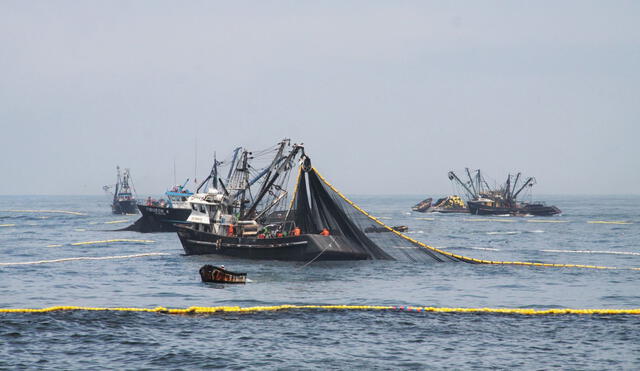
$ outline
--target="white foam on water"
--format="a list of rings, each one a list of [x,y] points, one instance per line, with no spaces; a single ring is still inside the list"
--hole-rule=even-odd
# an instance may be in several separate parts
[[[490,251],[501,251],[500,249],[494,248],[481,247],[465,246],[455,246],[445,247],[447,246],[435,247],[435,246],[433,247],[439,249],[443,250],[452,248],[463,249],[477,250]]]
[[[495,248],[477,247],[465,247],[472,250],[476,250],[493,251],[500,251],[500,249]]]
[[[98,260],[121,259],[136,258],[140,257],[151,256],[165,256],[171,254],[165,253],[145,253],[143,254],[125,255],[117,256],[95,257],[78,257],[66,258],[50,260],[46,260],[26,262],[10,262],[0,263],[0,266],[30,265],[51,263],[66,262],[70,261],[91,260]]]
[[[620,251],[600,250],[561,250],[548,249],[544,250],[539,250],[543,252],[564,253],[570,253],[593,254],[602,254],[623,255],[627,255],[640,256],[640,252],[624,252]]]

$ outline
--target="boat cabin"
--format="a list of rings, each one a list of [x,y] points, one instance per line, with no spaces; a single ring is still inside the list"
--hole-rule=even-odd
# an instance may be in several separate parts
[[[210,188],[207,193],[200,193],[190,196],[187,201],[191,209],[191,213],[186,222],[193,223],[194,228],[199,231],[207,232],[222,235],[228,235],[229,227],[234,228],[237,222],[235,215],[226,212],[229,208],[228,199],[223,193],[216,189]]]
[[[188,201],[189,196],[193,193],[179,192],[173,192],[169,191],[165,193],[167,197],[168,201],[169,207],[176,208],[187,209],[191,207]]]

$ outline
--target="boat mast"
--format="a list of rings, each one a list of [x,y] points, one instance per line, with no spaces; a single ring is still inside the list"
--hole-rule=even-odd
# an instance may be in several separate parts
[[[481,176],[480,169],[477,169],[476,171],[475,180],[477,187],[478,194],[482,194],[483,193],[482,180]]]
[[[114,203],[117,199],[117,197],[119,190],[121,180],[120,169],[118,165],[117,167],[117,180],[114,195]]]
[[[212,176],[212,185],[214,189],[217,189],[218,187],[218,169],[217,167],[219,163],[218,162],[216,157],[216,153],[214,150],[214,163],[211,176]]]
[[[279,144],[280,146],[271,164],[266,170],[266,176],[260,189],[258,195],[262,194],[265,190],[276,167],[278,163],[282,160],[285,147],[289,144],[290,140],[285,139]]]
[[[295,157],[299,151],[302,151],[302,156],[304,156],[304,147],[300,145],[295,145],[289,154],[284,160],[280,161],[280,164],[273,174],[273,176],[265,182],[266,186],[263,186],[261,192],[260,192],[251,206],[244,215],[241,211],[241,220],[245,220],[252,217],[255,213],[258,205],[265,195],[268,193],[275,182],[285,171],[291,170],[292,166],[292,162]],[[282,194],[286,194],[286,190],[283,190]],[[272,204],[269,208],[273,207],[276,204]]]
[[[241,147],[237,147],[233,152],[233,157],[230,165],[228,174],[226,179],[226,183],[229,184],[231,177],[233,173],[237,158],[239,152],[242,148]]]
[[[463,182],[459,179],[457,175],[452,171],[448,171],[448,176],[449,180],[454,180],[456,181],[464,188],[468,195],[470,199],[472,199],[477,198],[476,194]]]
[[[248,166],[248,160],[249,152],[245,150],[242,155],[242,168],[236,170],[242,173],[241,183],[239,186],[239,190],[237,194],[241,197],[240,198],[239,215],[243,215],[244,210],[246,201],[245,198],[246,192],[249,187],[249,183],[248,179],[249,175]]]
[[[529,177],[517,192],[515,192],[514,196],[514,200],[524,188],[529,185],[532,186],[535,184],[535,178],[531,177]]]
[[[465,170],[468,176],[469,180],[469,182],[473,190],[473,194],[475,195],[479,194],[478,193],[475,187],[473,179],[471,176],[469,169],[470,168],[465,168]]]
[[[516,196],[515,198],[514,192],[517,187],[517,184],[521,175],[521,172],[518,172],[515,178],[515,180],[512,186],[512,191],[510,195],[510,199],[511,197],[515,203]]]
[[[503,199],[509,203],[511,202],[510,197],[511,174],[508,174],[507,180],[503,189],[503,194],[502,192]]]

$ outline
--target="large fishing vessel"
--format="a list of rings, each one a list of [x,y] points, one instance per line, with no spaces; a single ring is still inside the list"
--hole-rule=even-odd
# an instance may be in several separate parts
[[[110,187],[115,187],[113,194],[112,207],[112,212],[115,214],[135,214],[139,211],[136,206],[136,200],[132,192],[132,183],[129,169],[124,169],[121,175],[120,167],[117,165],[117,183],[113,186],[104,186],[103,189],[109,193]]]
[[[449,179],[462,187],[468,196],[467,205],[470,213],[477,215],[524,215],[549,216],[560,214],[561,210],[555,206],[548,206],[542,202],[522,202],[517,199],[523,190],[529,189],[536,183],[535,178],[529,177],[522,181],[522,174],[518,173],[514,176],[509,174],[506,181],[502,186],[493,188],[489,186],[478,168],[473,176],[467,167],[465,170],[469,180],[464,183],[452,170],[448,174]]]
[[[179,238],[186,254],[217,254],[244,258],[304,261],[327,260],[402,259],[416,261],[430,260],[443,261],[460,261],[459,257],[421,247],[415,242],[372,217],[349,201],[329,184],[311,165],[311,161],[301,144],[291,144],[289,140],[284,140],[269,151],[252,152],[245,149],[237,150],[229,164],[229,174],[226,180],[222,180],[216,160],[208,179],[209,183],[206,192],[199,192],[190,197],[191,214],[187,220],[190,224],[177,225]],[[292,192],[288,184],[290,174],[298,163],[298,175]],[[270,159],[264,167],[258,166],[255,161],[267,153]],[[381,228],[392,233],[379,233]]]

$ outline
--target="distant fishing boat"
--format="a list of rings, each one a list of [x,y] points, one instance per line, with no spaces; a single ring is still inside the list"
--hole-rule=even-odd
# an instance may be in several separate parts
[[[514,176],[509,174],[506,181],[502,186],[495,188],[490,187],[478,169],[473,177],[467,167],[466,171],[469,181],[464,183],[453,171],[448,172],[449,179],[456,182],[463,187],[468,196],[467,205],[471,214],[478,215],[521,215],[550,216],[560,214],[561,210],[555,206],[548,206],[542,202],[521,202],[517,200],[522,191],[533,186],[536,182],[534,177],[530,177],[518,184],[521,179],[521,173],[518,173]]]
[[[117,165],[117,181],[115,185],[115,191],[113,192],[112,211],[115,214],[136,214],[138,211],[136,204],[136,200],[132,192],[132,183],[129,169],[124,169],[121,175],[120,167]],[[104,186],[103,189],[108,192],[111,186]]]
[[[155,200],[150,197],[146,200],[145,204],[138,204],[137,206],[143,216],[128,230],[135,230],[141,232],[174,232],[177,230],[173,224],[185,223],[191,212],[191,207],[187,199],[194,194],[185,188],[189,180],[188,178],[184,184],[175,186],[169,190],[165,192],[166,200]]]
[[[469,213],[469,210],[462,199],[456,195],[452,195],[438,199],[435,203],[432,202],[432,198],[428,198],[413,206],[412,209],[413,211],[426,213],[430,212],[445,213]]]

